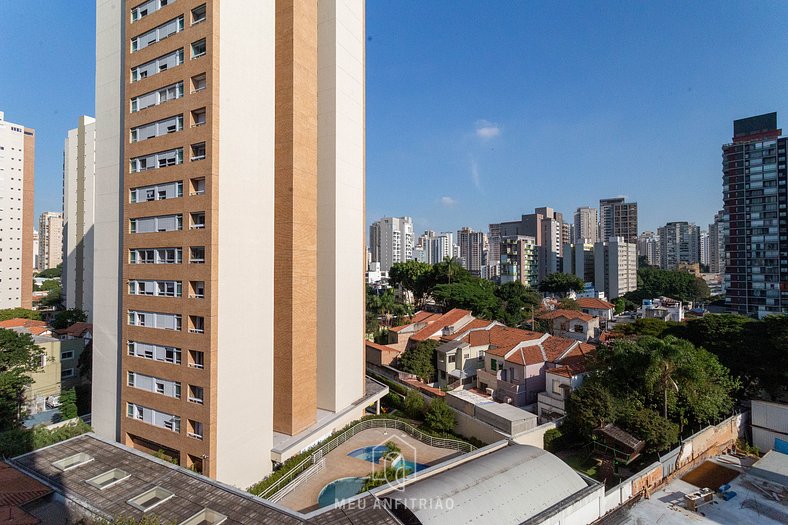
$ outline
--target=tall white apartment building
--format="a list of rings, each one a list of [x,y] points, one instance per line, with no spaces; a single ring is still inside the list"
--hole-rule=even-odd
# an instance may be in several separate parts
[[[364,1],[302,0],[217,1],[213,0],[98,0],[96,26],[96,147],[93,320],[93,426],[98,435],[146,451],[161,450],[179,464],[238,487],[247,487],[271,472],[273,467],[361,415],[371,401],[365,377],[364,205],[365,99],[365,10]],[[405,238],[398,257],[407,258]],[[384,395],[384,387],[369,389]]]
[[[39,218],[39,271],[57,267],[63,260],[63,213],[57,212],[43,212]]]
[[[660,246],[659,237],[654,232],[646,231],[638,235],[637,246],[638,257],[645,257],[647,262],[651,266],[660,266]]]
[[[637,248],[635,244],[625,242],[624,237],[612,237],[604,242],[597,242],[594,246],[594,257],[595,287],[597,291],[604,291],[608,300],[614,300],[633,290],[637,289]]]
[[[709,243],[709,235],[708,231],[704,230],[699,230],[699,235],[700,263],[704,265],[708,265],[710,260],[709,255],[710,248]]]
[[[574,238],[571,242],[577,244],[594,243],[598,242],[599,224],[598,211],[596,208],[584,207],[579,207],[574,214]]]
[[[408,217],[385,217],[371,224],[369,231],[369,240],[372,262],[380,262],[382,271],[388,272],[393,264],[413,259],[414,240],[412,219]]]
[[[81,309],[87,313],[88,320],[92,320],[93,310],[93,266],[95,194],[95,119],[87,116],[80,116],[78,127],[68,131],[64,144],[63,199],[64,212],[63,227],[63,263],[62,282],[66,307]],[[152,195],[148,191],[146,198]]]
[[[725,270],[725,250],[724,227],[725,226],[724,209],[715,214],[713,223],[709,224],[708,233],[709,231],[709,267],[711,273],[717,273],[724,274]]]
[[[464,262],[465,268],[473,275],[479,277],[482,275],[482,270],[487,243],[487,239],[484,232],[476,232],[472,229],[468,227],[464,227],[457,232],[457,244],[459,248],[459,256]]]
[[[16,124],[5,120],[4,112],[0,111],[0,221],[3,226],[0,230],[0,248],[2,252],[0,259],[0,308],[13,308],[17,307],[32,308],[33,233],[34,229],[34,183],[35,131],[20,124]]]
[[[33,271],[37,270],[38,266],[39,239],[38,231],[34,230],[32,238],[32,242],[33,264]]]

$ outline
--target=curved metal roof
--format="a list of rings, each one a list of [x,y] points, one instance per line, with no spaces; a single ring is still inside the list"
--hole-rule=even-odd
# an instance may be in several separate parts
[[[389,498],[399,502],[410,510],[423,525],[500,524],[519,524],[586,488],[587,484],[575,471],[551,453],[533,446],[512,444],[406,486],[401,492],[389,494]]]

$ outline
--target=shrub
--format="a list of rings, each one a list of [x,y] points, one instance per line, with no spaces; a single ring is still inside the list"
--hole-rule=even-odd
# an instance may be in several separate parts
[[[424,415],[425,401],[422,395],[418,392],[414,390],[409,390],[404,401],[404,411],[411,417],[415,419],[421,419]]]
[[[441,432],[450,432],[454,427],[456,423],[456,417],[454,413],[442,398],[435,398],[430,404],[425,414],[424,420],[426,425],[433,430]]]
[[[544,435],[544,449],[551,452],[555,452],[562,449],[565,444],[564,436],[562,432],[559,428],[555,428],[546,431]]]
[[[75,389],[73,387],[61,392],[60,399],[61,406],[60,407],[60,412],[63,420],[68,420],[77,417],[77,403],[76,405],[77,398]]]

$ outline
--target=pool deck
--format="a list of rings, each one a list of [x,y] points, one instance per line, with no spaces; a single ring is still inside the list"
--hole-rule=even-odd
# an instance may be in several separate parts
[[[296,489],[281,500],[279,504],[292,509],[304,512],[314,510],[317,506],[318,496],[323,487],[334,480],[347,477],[365,477],[371,474],[376,465],[368,461],[348,456],[349,452],[367,446],[382,445],[389,441],[396,443],[405,459],[419,463],[431,465],[441,460],[461,454],[455,450],[433,447],[419,441],[402,431],[394,429],[367,429],[357,434],[325,456],[325,468],[300,485]]]

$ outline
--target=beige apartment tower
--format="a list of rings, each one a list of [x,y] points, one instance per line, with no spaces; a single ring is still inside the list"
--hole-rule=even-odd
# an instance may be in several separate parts
[[[63,260],[63,214],[59,212],[43,212],[39,218],[39,263],[38,270],[41,271],[51,268],[56,268]]]
[[[32,307],[32,295],[34,212],[34,185],[35,131],[22,125],[6,121],[4,117],[4,112],[0,110],[0,192],[0,196],[3,200],[0,210],[0,219],[4,226],[0,230],[0,285],[0,308]]]
[[[162,450],[182,465],[240,487],[248,486],[272,471],[272,461],[280,461],[362,414],[365,402],[364,349],[364,2],[356,0],[169,0],[97,0],[96,142],[93,426],[101,435],[150,452]]]

